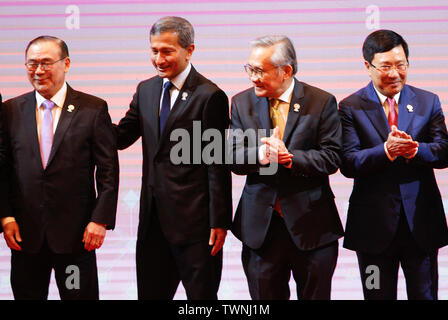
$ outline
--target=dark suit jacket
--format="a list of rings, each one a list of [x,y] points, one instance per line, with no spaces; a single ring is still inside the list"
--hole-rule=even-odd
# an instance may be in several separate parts
[[[448,244],[448,232],[441,198],[434,175],[433,168],[444,168],[447,164],[448,137],[443,114],[438,97],[432,93],[407,85],[402,89],[399,103],[398,122],[398,129],[407,132],[419,145],[418,153],[413,159],[407,160],[400,156],[392,163],[384,152],[384,144],[390,131],[386,117],[372,83],[340,102],[339,108],[343,129],[343,163],[341,170],[344,175],[355,179],[349,205],[344,246],[350,249],[370,253],[380,253],[390,244],[397,230],[401,208],[404,210],[410,229],[417,243],[425,250],[432,250]]]
[[[294,155],[291,169],[287,169],[280,165],[275,175],[260,175],[261,166],[258,161],[259,136],[254,144],[245,143],[242,136],[236,131],[232,131],[230,138],[232,152],[235,159],[241,156],[231,167],[233,172],[240,175],[248,175],[235,216],[232,231],[246,245],[254,249],[259,248],[265,239],[273,212],[276,197],[278,197],[286,225],[295,244],[300,250],[310,250],[334,241],[343,235],[343,230],[334,201],[334,196],[329,185],[328,175],[336,172],[340,162],[339,152],[341,147],[341,128],[338,116],[336,100],[332,95],[319,89],[294,79],[295,85],[283,139],[288,150]],[[252,88],[235,95],[232,100],[231,130],[272,129],[268,99],[257,97]],[[249,162],[251,157],[257,159],[255,164]],[[298,112],[294,111],[294,105],[300,105]]]
[[[19,226],[22,239],[21,248],[28,253],[35,253],[40,249],[45,237],[51,250],[55,253],[72,253],[83,249],[82,237],[86,226],[91,221],[104,224],[110,229],[114,227],[118,192],[118,159],[116,149],[116,139],[108,112],[106,102],[96,97],[74,90],[68,85],[67,94],[58,124],[47,166],[44,171],[41,160],[36,123],[36,105],[35,92],[28,93],[5,102],[2,109],[10,168],[9,183],[9,197],[2,204],[1,217],[14,216]],[[74,105],[74,111],[68,112],[68,105]]]
[[[143,150],[143,168],[138,235],[138,242],[145,239],[155,204],[162,229],[168,241],[174,244],[186,244],[209,238],[211,227],[230,228],[232,214],[230,170],[223,164],[207,164],[200,159],[193,163],[191,158],[199,155],[192,148],[196,146],[202,151],[200,136],[205,129],[213,128],[218,130],[222,138],[221,148],[224,149],[225,140],[224,131],[229,126],[229,114],[228,99],[224,92],[192,68],[166,121],[162,134],[159,138],[159,110],[163,79],[157,76],[140,83],[125,116],[118,124],[118,149],[125,149],[142,136]],[[170,154],[179,141],[171,135],[174,131],[188,133],[191,144],[189,142],[190,161],[182,164],[175,164],[170,159]],[[201,129],[194,131],[194,121],[198,121],[196,128],[200,123]]]

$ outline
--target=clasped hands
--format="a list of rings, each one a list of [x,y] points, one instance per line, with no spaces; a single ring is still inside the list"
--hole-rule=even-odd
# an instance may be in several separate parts
[[[262,142],[266,144],[262,147],[264,158],[269,162],[276,162],[285,166],[289,168],[292,164],[293,154],[289,153],[284,143],[280,138],[280,132],[278,127],[275,127],[273,133],[270,137],[265,137],[261,139],[261,143]]]
[[[396,126],[392,126],[392,130],[389,134],[386,143],[386,148],[389,154],[393,158],[400,156],[402,156],[408,159],[412,158],[417,154],[419,143],[413,140],[412,137],[405,132],[400,130],[398,130]]]

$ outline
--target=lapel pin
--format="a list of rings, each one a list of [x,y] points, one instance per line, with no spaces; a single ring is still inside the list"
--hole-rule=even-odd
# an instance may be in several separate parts
[[[407,107],[408,112],[412,113],[413,111],[413,106],[408,104]]]
[[[294,103],[293,109],[294,107],[294,112],[299,112],[300,106],[300,105],[296,103],[295,105]]]
[[[182,95],[182,100],[185,101],[188,96],[188,93],[187,92],[183,92]]]
[[[67,108],[68,113],[69,112],[72,112],[75,108],[73,105],[69,105]]]

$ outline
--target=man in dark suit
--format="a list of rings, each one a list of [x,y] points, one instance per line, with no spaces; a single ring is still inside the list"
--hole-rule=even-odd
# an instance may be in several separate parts
[[[443,168],[447,166],[448,135],[439,99],[435,94],[407,85],[406,81],[408,66],[408,45],[402,37],[393,31],[379,29],[367,37],[363,46],[365,65],[371,81],[367,86],[340,102],[339,108],[343,127],[343,164],[340,169],[344,175],[355,179],[348,212],[344,247],[356,251],[358,259],[365,299],[396,299],[398,271],[400,263],[406,279],[408,299],[437,299],[438,274],[437,259],[438,249],[448,244],[448,231],[441,198],[434,175],[433,168]]]
[[[297,284],[297,295],[299,299],[330,299],[331,281],[338,255],[338,239],[344,234],[327,176],[336,172],[340,162],[339,153],[341,146],[341,130],[335,98],[327,92],[294,79],[297,68],[296,54],[291,41],[285,36],[268,36],[253,41],[249,62],[245,67],[254,86],[232,97],[231,133],[229,139],[232,156],[231,168],[234,173],[248,176],[235,216],[232,231],[243,243],[242,260],[252,299],[286,299],[290,298],[289,282],[291,271]],[[261,139],[250,132],[269,132],[274,127],[274,132]]]
[[[231,178],[229,169],[224,165],[224,132],[229,123],[228,99],[224,92],[196,71],[189,61],[194,50],[194,29],[187,20],[177,17],[163,17],[153,25],[150,32],[151,59],[158,75],[140,83],[126,114],[117,127],[119,149],[127,148],[141,136],[143,148],[143,171],[136,253],[138,299],[172,299],[181,280],[188,299],[217,299],[222,267],[222,250],[227,230],[230,226],[232,214],[231,197]],[[202,158],[201,135],[206,130],[219,132],[220,146],[213,163],[206,163]],[[175,149],[184,141],[188,145],[183,150],[182,158],[187,161],[179,161]],[[177,142],[177,133],[184,133],[185,140]]]
[[[15,299],[47,299],[51,270],[55,269],[55,276],[61,299],[99,299],[95,249],[101,247],[107,229],[114,228],[118,190],[118,158],[116,150],[116,139],[105,100],[74,90],[65,82],[65,75],[71,65],[66,42],[54,37],[42,36],[31,41],[26,49],[26,65],[28,77],[35,90],[5,102],[2,109],[5,142],[7,146],[7,163],[11,165],[7,179],[9,184],[8,197],[2,199],[2,224],[7,245],[11,248],[11,284]]]

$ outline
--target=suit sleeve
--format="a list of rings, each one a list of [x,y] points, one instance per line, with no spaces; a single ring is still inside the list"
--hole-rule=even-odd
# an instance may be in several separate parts
[[[139,85],[135,94],[134,95],[129,108],[124,118],[121,119],[118,125],[113,125],[116,131],[117,137],[117,149],[121,150],[125,149],[132,145],[141,135],[140,121],[139,112],[139,95],[140,85]]]
[[[208,177],[209,205],[209,211],[210,227],[213,228],[217,227],[222,228],[229,229],[231,224],[232,216],[232,206],[231,173],[225,162],[225,133],[229,125],[229,105],[227,96],[223,91],[219,90],[214,93],[208,100],[203,112],[203,130],[211,129],[219,131],[221,138],[219,145],[221,153],[221,157],[215,157],[215,159],[220,158],[220,161],[213,162],[207,165]]]
[[[258,157],[258,144],[255,130],[249,130],[245,131],[238,111],[238,106],[237,102],[233,100],[231,110],[231,123],[229,135],[227,141],[228,150],[227,150],[229,166],[232,172],[238,175],[248,175],[252,173],[258,173],[259,171],[260,165]]]
[[[0,156],[1,160],[0,167],[0,218],[9,217],[14,217],[14,212],[10,203],[11,191],[11,157],[10,146],[8,137],[6,123],[7,125],[7,118],[5,110],[7,104],[0,103]]]
[[[415,163],[439,169],[444,168],[448,166],[448,138],[447,129],[445,124],[445,120],[438,95],[434,95],[433,106],[429,121],[427,125],[427,135],[424,137],[419,137],[415,138],[419,143],[418,154],[411,160]]]
[[[339,110],[342,126],[342,135],[343,139],[342,158],[341,171],[343,175],[349,178],[370,174],[381,171],[392,165],[385,152],[383,142],[375,146],[368,148],[363,148],[358,134],[356,128],[357,125],[354,120],[351,110],[351,106],[341,102],[339,105]]]
[[[107,225],[107,229],[113,229],[115,225],[116,212],[118,196],[119,174],[119,167],[115,133],[111,121],[107,108],[107,104],[105,102],[97,114],[94,124],[93,133],[93,156],[96,168],[96,179],[97,195],[96,204],[92,214],[91,221]]]
[[[326,101],[318,122],[317,139],[316,148],[307,150],[288,150],[293,154],[291,170],[292,174],[298,176],[327,176],[336,172],[340,165],[340,151],[342,146],[341,125],[337,110],[337,105],[336,100],[333,95]]]

